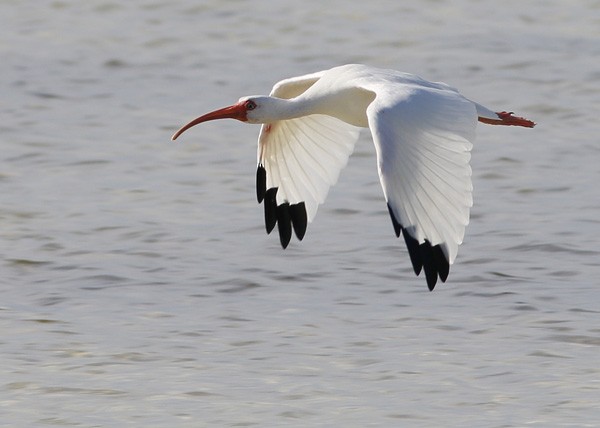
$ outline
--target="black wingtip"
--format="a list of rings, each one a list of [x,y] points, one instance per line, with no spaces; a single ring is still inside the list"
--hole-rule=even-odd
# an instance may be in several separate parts
[[[409,234],[406,229],[402,229],[402,234],[404,238],[413,268],[415,275],[419,276],[423,267],[423,261],[420,248],[418,241]]]
[[[419,246],[421,250],[421,254],[423,259],[423,264],[426,276],[428,287],[431,292],[434,289],[438,278],[443,282],[445,282],[449,273],[449,262],[439,244],[434,246],[426,239],[425,242]]]
[[[396,218],[391,207],[388,202],[387,206],[392,222],[396,236],[399,237],[402,229],[402,227]]]
[[[304,201],[299,203],[290,205],[290,213],[293,229],[296,236],[301,242],[305,234],[307,227],[307,214],[305,205]]]
[[[427,240],[420,244],[400,223],[396,218],[390,205],[388,203],[388,209],[397,237],[402,233],[407,247],[413,269],[416,275],[419,276],[422,270],[424,271],[428,288],[431,292],[435,288],[438,278],[444,283],[449,275],[449,262],[440,244],[434,246]]]
[[[256,180],[256,184],[257,200],[259,204],[264,200],[266,192],[266,171],[263,165],[259,164],[257,169]]]
[[[437,268],[438,274],[442,282],[445,282],[449,274],[449,270],[450,266],[448,261],[440,245],[438,244],[432,248],[433,250],[433,254],[434,262]]]
[[[291,239],[292,229],[292,222],[290,214],[290,206],[287,202],[282,204],[277,207],[277,218],[278,228],[281,246],[285,249],[288,245]]]
[[[277,220],[277,207],[276,196],[278,188],[271,188],[265,192],[264,201],[265,226],[266,228],[267,234],[270,234],[276,224]]]
[[[421,256],[423,261],[423,268],[426,277],[427,285],[430,291],[433,291],[437,282],[438,274],[433,254],[432,246],[430,244],[426,239],[425,242],[419,246],[421,252]]]
[[[277,224],[278,227],[281,245],[285,249],[288,245],[291,239],[292,229],[298,239],[302,240],[306,232],[308,221],[306,207],[304,202],[300,202],[296,204],[290,204],[287,201],[277,206],[277,197],[278,187],[273,187],[266,190],[267,180],[267,175],[265,167],[259,162],[256,175],[256,185],[257,199],[259,203],[264,202],[265,229],[269,235]]]

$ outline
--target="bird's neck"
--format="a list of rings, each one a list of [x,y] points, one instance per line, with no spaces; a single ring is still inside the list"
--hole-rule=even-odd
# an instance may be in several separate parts
[[[272,103],[271,116],[271,120],[286,120],[298,118],[309,115],[321,113],[320,103],[318,99],[300,97],[289,99],[270,97],[270,102]]]
[[[289,99],[271,98],[274,105],[273,111],[274,115],[273,120],[287,120],[315,114],[321,114],[335,117],[345,122],[355,126],[364,127],[368,127],[368,123],[366,113],[366,109],[368,105],[374,98],[373,94],[365,91],[345,91],[334,94],[322,95],[312,95],[303,94],[295,98]]]

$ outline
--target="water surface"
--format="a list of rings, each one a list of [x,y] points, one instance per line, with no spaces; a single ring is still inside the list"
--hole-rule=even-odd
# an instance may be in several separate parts
[[[596,114],[600,97],[600,2],[435,1],[370,3],[267,1],[144,1],[123,3],[95,0],[30,3],[13,1],[0,2],[2,73],[0,177],[0,410],[5,426],[166,427],[231,426],[541,426],[596,426],[600,421],[599,317],[600,147]],[[396,239],[381,195],[370,136],[365,131],[350,162],[304,239],[282,252],[276,236],[266,236],[254,194],[257,128],[232,121],[204,124],[176,143],[168,141],[174,130],[191,118],[250,94],[267,93],[278,79],[355,61],[412,72],[457,86],[467,96],[495,109],[514,111],[538,121],[536,129],[480,127],[473,157],[475,204],[467,234],[447,283],[428,293],[424,279],[414,277],[402,241]]]

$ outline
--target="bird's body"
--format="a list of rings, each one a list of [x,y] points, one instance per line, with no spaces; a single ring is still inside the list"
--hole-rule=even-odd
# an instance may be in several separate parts
[[[370,128],[376,148],[379,176],[396,235],[403,234],[415,273],[425,272],[429,289],[433,290],[438,278],[445,281],[463,238],[472,202],[470,155],[477,121],[492,124],[533,127],[534,123],[506,112],[496,113],[465,98],[455,89],[443,83],[433,83],[410,74],[353,64],[277,82],[269,96],[242,97],[237,104],[203,115],[184,126],[174,135],[173,140],[188,128],[205,121],[222,118],[233,118],[250,123],[262,123],[258,144],[257,201],[264,203],[266,229],[270,233],[277,223],[281,245],[286,248],[294,231],[299,240],[303,238],[307,224],[314,219],[319,204],[324,202],[330,186],[334,184],[353,150],[361,127]]]

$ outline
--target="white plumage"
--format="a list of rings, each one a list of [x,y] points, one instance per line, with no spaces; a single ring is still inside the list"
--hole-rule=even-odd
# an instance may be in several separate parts
[[[403,233],[416,275],[424,268],[430,291],[434,288],[438,277],[444,281],[462,243],[472,204],[470,156],[477,121],[492,124],[533,127],[534,123],[506,112],[496,113],[463,97],[457,90],[443,83],[432,83],[410,74],[353,64],[277,82],[269,96],[243,97],[236,104],[201,116],[180,129],[173,139],[190,127],[208,120],[227,118],[262,124],[258,146],[257,198],[265,204],[265,220],[268,233],[278,224],[281,245],[285,248],[290,242],[292,227],[299,239],[303,238],[307,224],[314,219],[319,205],[324,202],[330,187],[336,182],[354,148],[361,126],[370,128],[376,148],[380,181],[397,236]]]
[[[329,116],[321,115],[311,115],[306,117],[276,122],[262,128],[259,139],[258,162],[263,165],[267,173],[267,188],[278,187],[277,200],[278,206],[286,201],[292,204],[305,202],[308,220],[310,223],[314,218],[319,204],[324,202],[330,187],[336,183],[341,170],[345,167],[357,141],[360,129]]]

